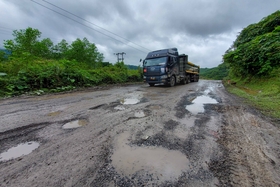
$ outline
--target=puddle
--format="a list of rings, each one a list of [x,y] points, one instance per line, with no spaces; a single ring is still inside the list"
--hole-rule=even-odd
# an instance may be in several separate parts
[[[217,100],[214,99],[208,96],[202,95],[204,96],[200,96],[196,97],[193,101],[192,99],[192,104],[186,106],[186,110],[190,111],[193,114],[203,113],[204,111],[204,104],[214,104],[218,103]]]
[[[162,106],[158,105],[152,105],[148,106],[148,108],[154,110],[158,110],[162,108]]]
[[[32,151],[39,147],[39,143],[34,141],[30,141],[32,142],[23,143],[11,148],[5,152],[1,153],[0,156],[0,161],[5,161],[16,158],[21,157],[21,156],[30,154]]]
[[[178,151],[174,150],[169,150],[161,147],[147,146],[148,147],[129,146],[128,144],[129,132],[124,132],[126,133],[120,134],[115,142],[115,149],[116,149],[111,158],[112,160],[112,164],[115,168],[117,172],[127,176],[130,176],[137,173],[143,173],[146,175],[150,174],[157,179],[161,181],[172,181],[178,179],[182,173],[188,169],[189,161],[184,154]]]
[[[53,116],[51,117],[57,116],[62,112],[60,111],[54,111],[56,112],[52,112],[48,113],[48,116]]]
[[[113,108],[116,110],[120,110],[121,111],[125,110],[125,107],[124,107],[120,105],[117,106]]]
[[[145,113],[142,111],[138,111],[134,113],[134,116],[138,118],[145,117]]]
[[[126,97],[120,100],[120,103],[124,105],[132,105],[136,104],[140,102],[140,98],[141,99],[143,94],[139,92],[140,93],[134,92],[136,93],[131,93],[126,95]]]
[[[127,99],[122,99],[121,102],[121,104],[127,105],[131,105],[136,104],[140,102],[140,100],[136,98],[125,98]]]
[[[78,128],[87,124],[87,121],[85,120],[74,120],[76,121],[72,121],[63,125],[62,128],[65,129],[69,129]]]

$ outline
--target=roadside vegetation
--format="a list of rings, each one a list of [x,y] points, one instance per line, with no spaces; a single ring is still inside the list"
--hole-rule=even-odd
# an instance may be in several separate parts
[[[264,18],[260,22],[250,25],[243,29],[230,48],[226,52],[223,57],[224,62],[229,68],[229,75],[224,80],[226,88],[231,92],[247,99],[248,102],[258,108],[264,113],[273,117],[280,118],[280,43],[280,11],[276,11],[276,12]]]
[[[70,44],[63,40],[56,45],[48,38],[40,40],[41,34],[40,30],[29,28],[13,32],[14,40],[4,40],[4,45],[5,49],[0,51],[0,97],[14,96],[26,93],[38,95],[49,92],[57,92],[75,89],[78,87],[89,87],[104,84],[110,84],[131,82],[142,81],[140,66],[130,70],[122,61],[114,64],[103,62],[104,56],[98,50],[94,43],[90,43],[86,38],[81,39],[77,39]]]
[[[218,67],[210,68],[200,68],[200,78],[204,79],[213,80],[221,80],[228,76],[229,69],[225,63],[223,63],[217,66]]]

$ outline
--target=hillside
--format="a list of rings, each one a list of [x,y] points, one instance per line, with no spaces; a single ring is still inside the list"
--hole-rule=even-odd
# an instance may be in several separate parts
[[[279,108],[280,104],[280,81],[279,77],[280,71],[280,11],[277,11],[272,14],[264,18],[260,22],[250,25],[243,29],[230,48],[226,52],[223,58],[225,63],[229,68],[229,74],[227,84],[225,84],[227,88],[230,92],[238,95],[246,99],[251,104],[259,109],[265,114],[280,119],[280,112]]]
[[[228,71],[229,71],[227,66],[225,66],[227,65],[223,63],[217,66],[218,67],[210,68],[200,68],[200,77],[203,79],[218,80],[222,80],[226,77],[228,76]]]

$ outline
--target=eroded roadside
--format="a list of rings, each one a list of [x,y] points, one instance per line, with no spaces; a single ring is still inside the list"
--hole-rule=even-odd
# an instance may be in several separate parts
[[[268,121],[259,117],[257,112],[242,104],[240,100],[227,94],[220,81],[201,81],[196,83],[175,86],[171,88],[162,86],[150,87],[143,85],[116,87],[106,90],[90,92],[81,92],[50,96],[5,100],[0,102],[0,153],[7,153],[11,148],[20,147],[24,143],[30,147],[39,144],[32,152],[13,159],[0,158],[0,181],[3,186],[149,186],[280,186],[279,172],[280,136],[279,130]]]

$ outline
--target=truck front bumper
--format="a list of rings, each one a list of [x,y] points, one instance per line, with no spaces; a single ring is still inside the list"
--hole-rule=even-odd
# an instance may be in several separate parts
[[[153,84],[165,83],[165,84],[169,82],[169,80],[167,76],[144,76],[143,78],[143,82],[146,83],[155,83]]]

